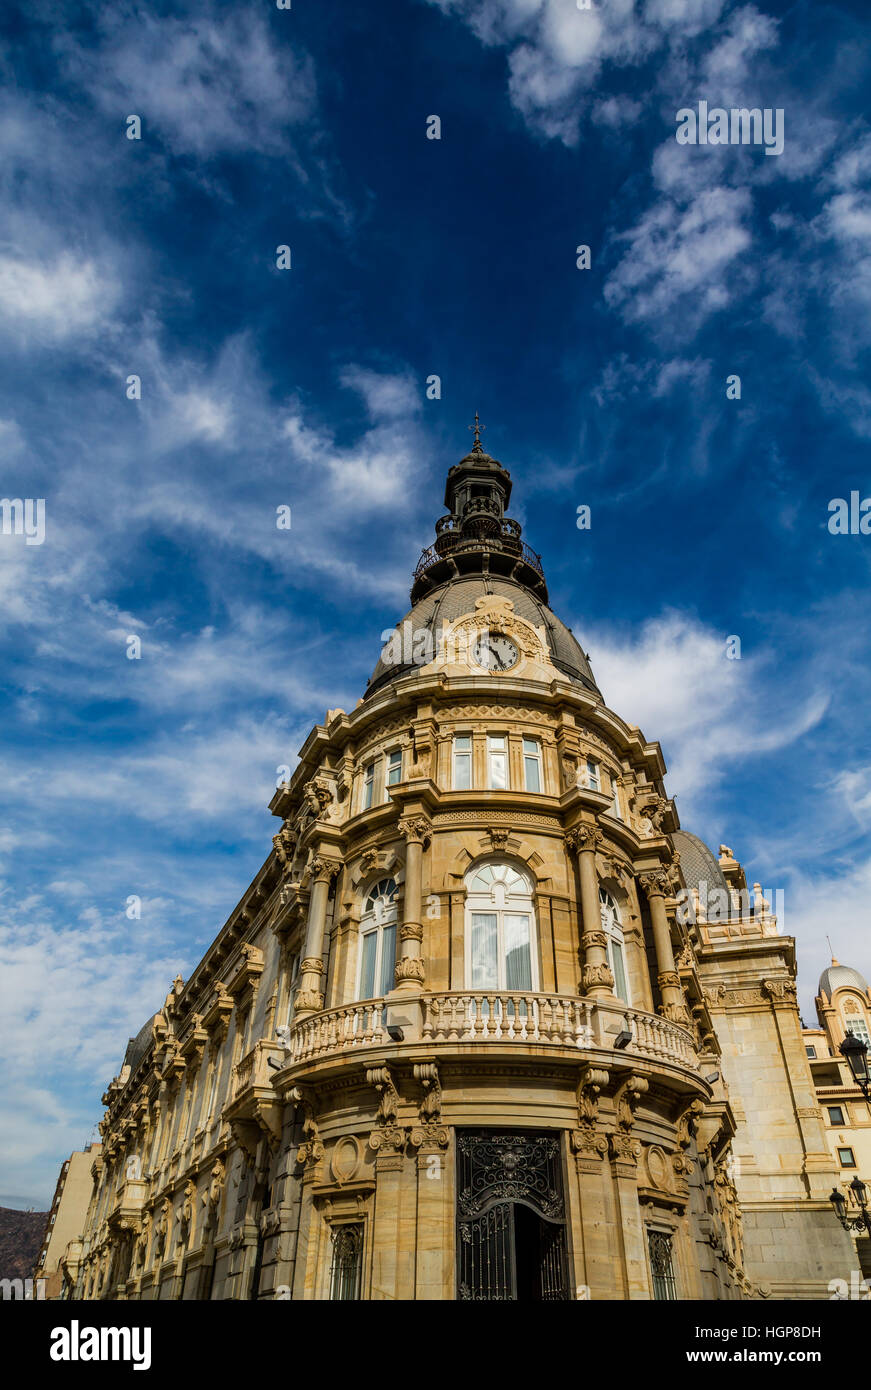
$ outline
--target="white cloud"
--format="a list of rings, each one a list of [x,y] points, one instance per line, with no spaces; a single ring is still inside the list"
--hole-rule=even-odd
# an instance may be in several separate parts
[[[109,272],[100,268],[91,259],[80,259],[68,252],[63,252],[50,264],[27,260],[23,254],[0,254],[0,321],[20,333],[25,340],[52,343],[95,332],[108,318],[118,299],[119,286]]]
[[[745,653],[739,661],[727,658],[727,633],[718,634],[687,614],[671,611],[651,620],[629,637],[587,629],[585,633],[597,682],[609,707],[640,727],[645,735],[662,741],[669,770],[667,781],[671,793],[682,797],[682,819],[686,808],[711,813],[713,791],[730,770],[749,757],[789,746],[820,721],[828,705],[828,695],[811,690],[805,695],[779,693],[762,659]]]
[[[663,323],[679,304],[683,312],[680,327],[681,335],[695,329],[706,316],[724,307],[733,298],[733,282],[738,278],[743,289],[755,273],[751,260],[743,254],[750,248],[751,198],[748,189],[720,187],[703,190],[685,209],[669,200],[662,200],[648,209],[635,226],[615,239],[628,247],[603,289],[606,302],[630,322]]]
[[[106,10],[101,11],[102,43],[94,49],[79,47],[67,39],[61,48],[68,75],[86,89],[107,114],[122,123],[129,112],[141,116],[145,139],[154,127],[177,154],[192,154],[202,158],[254,150],[274,154],[287,150],[287,127],[313,118],[316,95],[311,61],[283,45],[279,48],[272,44],[262,12],[250,6],[229,13],[180,18],[156,17],[144,12],[116,17]]]

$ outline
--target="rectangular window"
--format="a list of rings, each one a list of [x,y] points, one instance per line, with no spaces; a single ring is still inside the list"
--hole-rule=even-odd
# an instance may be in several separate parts
[[[587,758],[586,762],[587,784],[587,788],[591,790],[599,791],[601,788],[599,764],[593,758]]]
[[[359,993],[360,999],[371,999],[375,997],[376,957],[378,931],[374,930],[363,935],[361,946],[361,975]]]
[[[496,913],[473,912],[471,916],[472,939],[471,944],[471,987],[499,988],[498,955],[498,919]]]
[[[648,1248],[653,1284],[653,1295],[656,1300],[677,1300],[675,1275],[673,1265],[672,1235],[669,1233],[648,1229]]]
[[[812,1045],[806,1045],[806,1054],[809,1059],[816,1059],[817,1057],[816,1047]]]
[[[871,1049],[871,1037],[864,1019],[854,1016],[848,1016],[845,1021],[845,1026],[847,1030],[852,1032],[854,1036],[865,1042],[867,1046]]]
[[[853,1149],[850,1147],[842,1147],[837,1150],[839,1161],[842,1167],[847,1168],[855,1168],[856,1166]]]
[[[330,1278],[330,1300],[346,1301],[359,1299],[361,1286],[363,1242],[363,1223],[337,1225],[331,1230],[332,1256]]]
[[[834,1126],[842,1126],[845,1122],[843,1110],[842,1106],[831,1106],[827,1108],[830,1123]]]
[[[506,913],[504,918],[505,980],[505,988],[510,991],[531,990],[532,986],[529,917],[525,914]]]
[[[373,762],[365,766],[364,775],[363,809],[370,809],[373,803],[375,768],[375,763]]]
[[[614,988],[616,997],[629,1003],[629,996],[626,981],[623,944],[611,938],[608,947],[612,971],[615,982]]]
[[[285,1016],[285,1025],[289,1027],[292,1022],[299,976],[300,954],[297,952],[292,955],[288,963],[287,971],[288,989]]]
[[[490,736],[487,741],[488,753],[488,788],[503,790],[508,787],[507,766],[507,742],[505,736]]]
[[[537,739],[523,738],[523,749],[525,788],[527,792],[540,793],[542,789],[541,758],[541,746]]]
[[[401,749],[396,749],[389,752],[387,759],[386,786],[390,786],[398,784],[401,780],[402,762],[402,753]]]
[[[453,753],[453,787],[457,790],[467,790],[471,788],[472,750],[472,740],[470,735],[459,735],[454,738]]]

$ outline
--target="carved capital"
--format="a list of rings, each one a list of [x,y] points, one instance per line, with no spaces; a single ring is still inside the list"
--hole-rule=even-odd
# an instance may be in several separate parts
[[[399,941],[414,940],[419,942],[423,940],[423,929],[420,923],[409,922],[402,925],[399,929]]]
[[[336,860],[317,856],[312,858],[309,867],[313,882],[330,882],[340,874],[342,864]]]
[[[642,873],[638,875],[638,880],[648,899],[651,900],[655,897],[665,897],[671,892],[671,886],[669,874],[664,870],[655,870]]]
[[[398,830],[408,843],[419,843],[425,848],[430,842],[432,835],[432,824],[426,817],[420,816],[402,817],[398,823]]]
[[[322,975],[324,971],[323,959],[319,957],[307,957],[302,960],[299,968],[301,973],[307,973],[317,975]]]
[[[568,849],[577,854],[584,852],[596,852],[604,842],[603,832],[595,825],[583,823],[566,832],[563,838]]]

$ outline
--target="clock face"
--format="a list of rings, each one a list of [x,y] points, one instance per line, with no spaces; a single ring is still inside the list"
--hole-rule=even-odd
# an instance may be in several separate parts
[[[472,648],[472,655],[475,663],[490,671],[506,671],[514,667],[519,659],[519,651],[514,642],[504,634],[492,631],[482,633],[476,640]]]

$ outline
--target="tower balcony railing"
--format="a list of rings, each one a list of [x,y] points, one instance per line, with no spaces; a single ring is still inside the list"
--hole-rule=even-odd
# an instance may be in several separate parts
[[[465,990],[422,994],[419,1042],[425,1046],[456,1045],[551,1048],[572,1051],[614,1048],[615,1020],[632,1035],[623,1053],[697,1071],[699,1061],[691,1031],[660,1016],[610,1002],[601,1005],[577,996],[524,991]],[[341,1057],[378,1048],[401,1048],[404,1043],[390,1039],[385,1023],[387,1000],[377,998],[323,1011],[296,1022],[292,1027],[290,1065]]]
[[[459,532],[447,531],[440,536],[436,544],[427,548],[422,552],[413,575],[415,581],[448,556],[466,551],[478,551],[490,548],[499,551],[508,551],[512,556],[528,565],[543,579],[544,573],[540,556],[525,543],[517,539],[515,532],[507,528],[507,523],[503,522],[504,529],[501,536],[487,537],[476,537],[464,536]]]

